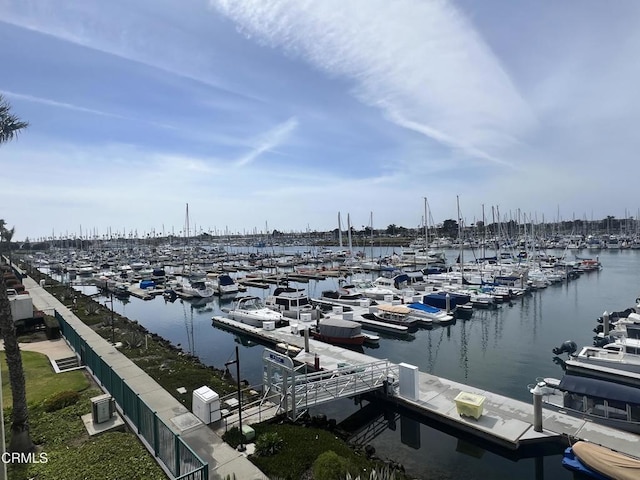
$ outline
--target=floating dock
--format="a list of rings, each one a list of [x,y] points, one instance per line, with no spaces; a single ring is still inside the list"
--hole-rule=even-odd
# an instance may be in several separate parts
[[[543,409],[543,432],[536,432],[533,426],[534,416],[533,405],[488,391],[418,371],[417,390],[412,397],[396,393],[391,395],[377,392],[381,399],[406,408],[420,416],[441,422],[458,431],[469,434],[513,451],[521,446],[566,439],[587,440],[636,457],[640,451],[640,436],[601,425],[561,413]],[[266,330],[234,321],[224,317],[214,316],[213,324],[247,335],[266,345],[274,346],[280,343],[295,345],[303,350],[294,357],[294,361],[327,370],[337,369],[346,364],[353,366],[371,364],[379,359],[351,350],[309,339],[309,351],[304,350],[305,339],[299,333],[301,325],[292,325],[271,330]],[[483,399],[483,412],[477,418],[460,415],[456,403],[461,393],[466,393]]]

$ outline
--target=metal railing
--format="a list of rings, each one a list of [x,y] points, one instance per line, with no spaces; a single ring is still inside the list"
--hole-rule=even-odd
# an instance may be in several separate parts
[[[280,406],[294,421],[304,411],[310,407],[341,398],[350,397],[378,389],[384,386],[387,381],[393,383],[398,377],[397,366],[385,360],[363,364],[342,366],[336,369],[305,374],[298,374],[294,372],[280,383],[271,383],[271,390],[280,395]]]
[[[111,394],[122,414],[135,429],[137,434],[145,446],[157,459],[168,472],[177,480],[208,480],[208,464],[202,461],[194,451],[185,443],[181,437],[170,429],[165,423],[133,390],[91,347],[66,321],[62,315],[55,311],[55,316],[60,325],[61,332],[75,351],[80,357],[82,363],[88,367],[94,376],[102,385],[105,390]]]

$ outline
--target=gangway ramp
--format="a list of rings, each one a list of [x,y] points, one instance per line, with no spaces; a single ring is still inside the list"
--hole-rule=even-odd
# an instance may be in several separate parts
[[[263,381],[267,391],[280,397],[280,409],[288,415],[292,420],[296,420],[308,408],[342,398],[352,397],[379,389],[387,384],[395,382],[398,378],[398,367],[387,360],[382,360],[358,364],[339,364],[335,369],[304,373],[295,368],[291,358],[266,348],[263,357],[264,368]]]

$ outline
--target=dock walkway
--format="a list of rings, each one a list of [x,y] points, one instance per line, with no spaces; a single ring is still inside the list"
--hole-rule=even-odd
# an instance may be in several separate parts
[[[409,399],[397,394],[384,397],[389,401],[407,408],[422,416],[440,421],[460,431],[468,433],[508,449],[516,449],[522,445],[555,440],[564,437],[592,442],[636,457],[640,456],[640,436],[543,408],[543,432],[536,432],[533,427],[533,405],[488,391],[442,378],[419,371],[419,393],[417,399]],[[312,339],[309,340],[309,353],[304,350],[304,339],[294,326],[283,327],[270,331],[251,326],[222,317],[213,317],[214,324],[248,335],[266,344],[288,343],[303,349],[293,360],[313,366],[316,361],[323,370],[335,370],[346,364],[354,366],[369,364],[380,359]],[[458,415],[455,399],[460,392],[467,392],[485,397],[483,413],[477,420],[471,417]]]
[[[73,312],[29,277],[23,279],[23,283],[29,292],[37,309],[47,312],[57,311],[64,319],[101,357],[106,364],[126,382],[137,396],[156,412],[157,416],[197,454],[204,462],[208,463],[209,479],[219,480],[235,474],[236,478],[254,480],[268,480],[266,476],[242,454],[227,444],[208,426],[202,422],[133,362],[80,320]]]

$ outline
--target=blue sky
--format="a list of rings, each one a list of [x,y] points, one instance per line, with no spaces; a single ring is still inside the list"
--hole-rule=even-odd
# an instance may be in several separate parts
[[[0,0],[0,91],[30,127],[15,141],[0,147],[3,186],[0,192],[0,217],[16,227],[17,239],[84,232],[181,231],[185,222],[185,205],[189,203],[190,225],[205,231],[253,232],[267,227],[283,231],[328,230],[337,227],[337,212],[358,228],[368,225],[371,211],[376,229],[394,223],[412,228],[421,224],[426,196],[434,223],[456,217],[456,196],[460,198],[461,215],[468,225],[482,218],[482,204],[489,221],[493,205],[505,216],[521,214],[535,220],[576,219],[635,216],[640,204],[637,194],[640,111],[640,2],[471,0],[447,1],[389,0],[243,0],[112,0]]]

